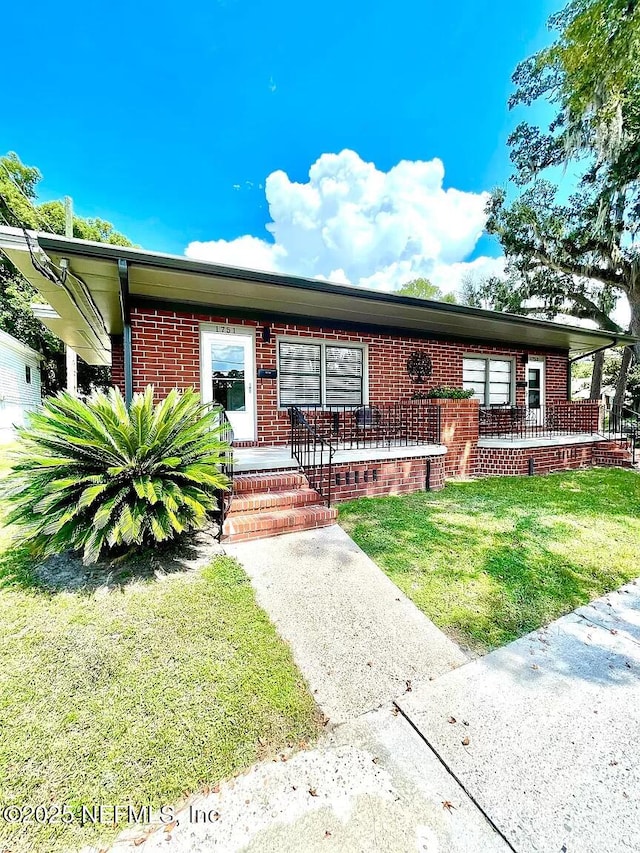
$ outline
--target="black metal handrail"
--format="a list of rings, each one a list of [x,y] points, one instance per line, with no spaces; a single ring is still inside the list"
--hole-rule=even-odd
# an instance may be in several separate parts
[[[326,501],[328,506],[331,506],[332,492],[332,472],[334,448],[331,442],[324,438],[309,422],[304,412],[298,407],[289,408],[290,423],[291,449],[292,455],[297,461],[308,480],[310,487],[317,491]]]
[[[494,437],[509,440],[541,438],[579,434],[594,434],[599,431],[598,416],[594,412],[594,407],[578,403],[568,402],[549,404],[534,409],[521,406],[503,406],[479,407],[479,437]]]
[[[640,414],[627,406],[612,406],[607,412],[605,416],[604,427],[604,434],[610,439],[625,443],[631,450],[633,464],[635,465],[636,461],[636,451],[640,434]]]
[[[320,437],[337,449],[391,448],[404,446],[440,443],[441,431],[441,407],[429,400],[414,401],[400,401],[388,404],[350,405],[328,405],[322,408],[310,407],[293,407],[303,414],[306,424]]]
[[[221,472],[226,476],[229,482],[227,489],[221,491],[218,496],[219,504],[219,524],[218,539],[222,535],[222,531],[225,520],[229,512],[233,498],[233,483],[234,473],[233,446],[234,434],[233,429],[226,412],[220,408],[219,417],[219,439],[227,444],[228,448],[224,453],[220,467]]]

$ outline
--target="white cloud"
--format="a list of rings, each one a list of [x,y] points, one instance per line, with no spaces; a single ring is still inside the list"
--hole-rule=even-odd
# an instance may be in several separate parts
[[[430,277],[431,281],[445,292],[456,290],[464,277],[469,276],[480,279],[491,276],[503,277],[505,270],[505,260],[504,255],[498,258],[482,256],[468,262],[458,262],[450,264],[440,264],[435,266]]]
[[[246,235],[234,240],[217,240],[190,243],[185,251],[188,256],[249,268],[290,273],[382,290],[391,290],[414,278],[428,277],[445,291],[455,290],[462,276],[469,270],[491,274],[502,270],[502,259],[483,257],[468,263],[463,261],[472,251],[484,228],[487,193],[475,193],[443,188],[444,166],[438,158],[428,161],[401,161],[387,172],[379,171],[373,163],[364,162],[355,151],[345,150],[338,154],[323,154],[310,168],[308,182],[293,183],[284,171],[275,171],[266,178],[265,191],[272,221],[266,226],[274,242]]]

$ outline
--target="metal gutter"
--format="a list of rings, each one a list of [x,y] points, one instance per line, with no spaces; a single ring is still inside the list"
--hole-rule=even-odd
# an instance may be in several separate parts
[[[567,400],[570,401],[572,396],[572,373],[571,368],[573,363],[579,360],[595,355],[595,354],[620,345],[620,340],[616,337],[609,343],[583,354],[569,359],[567,374]]]
[[[123,347],[125,402],[128,407],[131,403],[133,392],[132,344],[130,298],[129,290],[128,269],[128,263],[126,259],[118,258],[118,272],[120,287],[120,300],[123,323]]]

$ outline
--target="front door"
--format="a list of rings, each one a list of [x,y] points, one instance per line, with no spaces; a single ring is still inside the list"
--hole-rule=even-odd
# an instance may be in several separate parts
[[[202,402],[212,402],[222,406],[228,417],[234,432],[234,441],[255,441],[255,416],[256,412],[254,378],[254,339],[252,334],[225,326],[223,331],[205,331],[202,335]]]
[[[543,359],[530,359],[527,366],[526,406],[529,422],[542,424],[544,420],[543,414],[545,385],[545,363]]]

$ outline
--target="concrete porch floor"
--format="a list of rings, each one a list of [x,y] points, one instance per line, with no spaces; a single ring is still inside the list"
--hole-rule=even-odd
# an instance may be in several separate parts
[[[245,473],[286,469],[298,470],[299,465],[296,459],[292,457],[289,445],[240,448],[234,448],[234,473]],[[399,459],[443,455],[448,451],[444,445],[410,445],[408,446],[347,449],[338,447],[333,456],[333,464],[379,460]],[[325,453],[325,462],[327,458]]]

